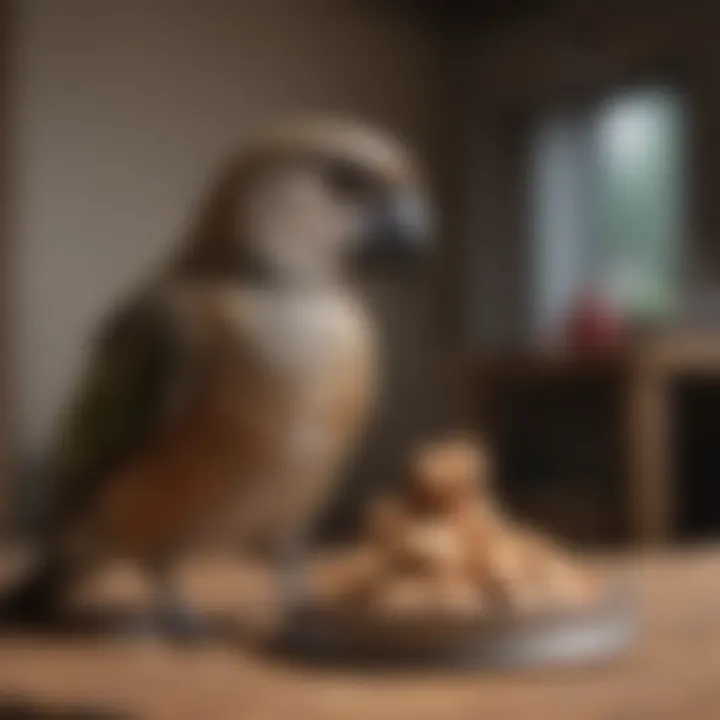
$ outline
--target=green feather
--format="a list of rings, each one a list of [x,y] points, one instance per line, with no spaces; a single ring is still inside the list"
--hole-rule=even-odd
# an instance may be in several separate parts
[[[85,508],[112,472],[152,442],[167,416],[167,400],[179,378],[187,356],[167,307],[151,295],[123,310],[108,323],[94,348],[87,368],[66,413],[62,417],[54,453],[55,491],[56,499],[51,528],[64,525]]]

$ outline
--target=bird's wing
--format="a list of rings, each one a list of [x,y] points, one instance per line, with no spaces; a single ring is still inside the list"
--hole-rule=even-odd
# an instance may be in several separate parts
[[[194,379],[188,346],[170,309],[156,297],[146,297],[121,311],[105,326],[93,349],[87,367],[66,414],[62,417],[52,460],[55,484],[49,531],[58,530],[70,523],[96,495],[106,478],[136,453],[151,444],[175,416],[184,399],[189,398]]]

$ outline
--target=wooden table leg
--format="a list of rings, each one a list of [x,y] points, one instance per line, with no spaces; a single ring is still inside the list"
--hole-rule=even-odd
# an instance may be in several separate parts
[[[657,546],[669,541],[673,532],[671,515],[673,487],[672,476],[672,426],[669,375],[656,367],[640,364],[631,372],[629,377],[626,428],[631,512],[630,527],[632,539],[645,546]]]

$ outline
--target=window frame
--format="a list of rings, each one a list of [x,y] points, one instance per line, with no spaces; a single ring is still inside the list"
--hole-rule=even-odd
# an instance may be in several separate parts
[[[537,296],[534,289],[536,278],[533,271],[535,233],[537,229],[533,226],[531,206],[533,202],[530,178],[534,137],[543,119],[554,115],[589,119],[603,102],[611,98],[654,88],[668,87],[681,99],[683,106],[683,122],[686,128],[686,135],[683,142],[683,168],[685,173],[682,203],[683,207],[683,230],[678,249],[678,277],[677,298],[679,309],[687,302],[688,285],[687,278],[689,262],[692,256],[692,243],[688,241],[695,235],[698,214],[694,190],[697,174],[696,116],[693,87],[689,81],[690,73],[679,63],[666,61],[651,64],[647,69],[604,78],[586,83],[582,87],[568,88],[557,88],[528,104],[521,110],[516,107],[513,114],[516,125],[522,128],[518,136],[524,161],[523,186],[517,190],[522,206],[526,211],[526,218],[520,239],[524,258],[525,318],[526,333],[532,345],[538,342],[538,327],[534,309]]]

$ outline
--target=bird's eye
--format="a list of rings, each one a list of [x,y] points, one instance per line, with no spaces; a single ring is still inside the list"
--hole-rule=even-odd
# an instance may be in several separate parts
[[[328,184],[337,194],[345,198],[358,199],[369,197],[373,191],[373,184],[372,179],[364,169],[350,162],[338,160],[331,160],[325,168],[325,177]]]

